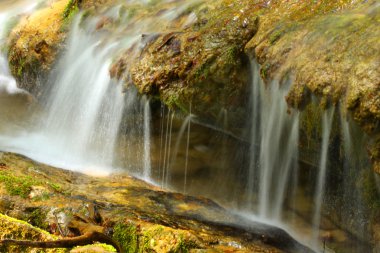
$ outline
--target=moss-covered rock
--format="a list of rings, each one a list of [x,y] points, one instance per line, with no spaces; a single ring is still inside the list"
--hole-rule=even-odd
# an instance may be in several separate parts
[[[228,247],[230,251],[238,250],[242,252],[280,252],[282,251],[261,241],[261,237],[257,236],[254,228],[243,233],[239,227],[235,228],[229,224],[241,223],[240,218],[229,213],[224,209],[209,199],[188,196],[178,193],[164,191],[139,180],[124,174],[113,175],[107,178],[86,176],[82,174],[63,170],[37,163],[23,157],[5,152],[0,158],[1,170],[5,170],[12,175],[23,176],[31,176],[51,193],[50,197],[46,199],[22,198],[12,195],[0,187],[0,209],[11,216],[24,220],[59,236],[70,237],[85,233],[94,230],[107,235],[115,241],[127,252],[175,252],[191,252],[191,250],[212,249],[217,250],[233,241],[234,245]],[[72,252],[93,252],[82,248],[73,248]],[[99,245],[93,245],[89,248],[96,252]],[[24,239],[37,240],[43,240],[39,237],[32,237]],[[60,185],[58,192],[55,188],[48,185]],[[268,229],[268,233],[273,233],[276,229]],[[98,249],[102,252],[109,252],[108,249]],[[260,227],[258,234],[265,233]]]
[[[249,94],[249,74],[250,68],[244,52],[244,46],[256,32],[258,21],[255,11],[256,5],[249,4],[249,1],[219,1],[215,2],[208,2],[193,7],[182,15],[195,15],[197,21],[189,26],[171,26],[168,30],[163,29],[159,35],[151,37],[145,45],[138,57],[131,60],[130,51],[126,51],[113,65],[110,73],[117,78],[125,80],[126,85],[133,84],[137,86],[140,92],[159,97],[167,106],[189,113],[190,109],[203,120],[211,122],[215,121],[223,108],[230,112],[232,125],[239,125],[244,117],[245,107]],[[175,25],[183,19],[172,21]]]
[[[7,45],[8,51],[8,59],[11,72],[18,82],[18,86],[30,92],[37,97],[44,91],[42,86],[46,80],[49,73],[57,59],[57,56],[65,46],[64,43],[66,37],[73,17],[81,10],[86,10],[95,13],[103,6],[111,3],[114,0],[56,0],[29,15],[22,18],[19,22],[12,30],[9,37]]]
[[[54,236],[45,231],[35,227],[23,221],[18,220],[2,214],[0,214],[0,239],[11,239],[26,240],[41,241],[54,240],[58,238]],[[58,253],[58,252],[62,253],[67,251],[63,249],[49,249],[45,250],[39,249],[34,249],[23,246],[4,246],[0,245],[0,252],[13,252],[17,253],[18,252],[22,253],[27,252],[45,252]]]
[[[96,243],[96,244],[84,246],[80,246],[73,248],[75,249],[70,250],[70,253],[112,253],[117,252],[115,248],[113,246],[105,244]]]
[[[55,60],[58,50],[62,46],[61,44],[65,37],[65,33],[63,29],[64,19],[62,13],[64,13],[69,0],[61,0],[54,2],[51,6],[47,6],[27,17],[24,17],[16,27],[11,32],[8,45],[9,49],[9,55],[8,55],[11,71],[16,78],[20,87],[38,95],[41,91],[39,86],[38,79],[46,76]]]

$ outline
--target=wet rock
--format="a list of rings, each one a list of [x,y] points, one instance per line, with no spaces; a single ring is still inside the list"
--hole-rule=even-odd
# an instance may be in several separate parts
[[[249,66],[243,50],[245,45],[256,32],[258,23],[257,16],[254,11],[255,5],[242,1],[231,3],[227,1],[219,1],[212,4],[208,2],[195,8],[192,13],[197,16],[197,21],[193,24],[184,28],[178,25],[176,29],[165,30],[145,44],[136,58],[131,59],[129,49],[111,66],[111,75],[126,82],[126,86],[133,84],[137,86],[140,92],[159,97],[169,107],[179,109],[188,114],[190,110],[204,121],[215,122],[222,108],[231,112],[231,128],[241,126],[246,111],[245,106],[248,99],[249,75]]]
[[[55,237],[44,231],[40,229],[34,227],[25,222],[18,220],[2,214],[0,214],[0,239],[18,239],[42,241],[51,240],[55,239]],[[0,245],[0,250],[3,252],[35,252],[35,250],[24,246],[6,246]],[[60,249],[48,249],[43,252],[64,252],[64,250]]]
[[[65,46],[64,42],[71,22],[80,9],[88,11],[90,13],[96,13],[103,7],[111,4],[114,0],[57,0],[27,16],[22,17],[18,24],[12,30],[9,36],[7,44],[8,50],[8,59],[11,72],[18,82],[19,87],[26,90],[38,98],[48,87],[42,87],[47,80],[48,75],[56,62],[57,56]]]
[[[283,231],[278,232],[276,228],[267,227],[252,223],[250,227],[242,228],[237,223],[250,223],[230,214],[220,206],[208,199],[188,196],[182,194],[164,191],[132,177],[122,174],[115,175],[105,178],[93,177],[62,170],[36,163],[20,156],[7,153],[1,158],[11,165],[8,170],[19,175],[31,173],[30,167],[38,168],[39,173],[34,173],[35,181],[51,182],[42,185],[47,188],[53,183],[60,184],[63,189],[70,188],[70,193],[64,192],[57,192],[48,199],[32,199],[9,195],[10,201],[15,204],[9,206],[6,212],[12,214],[17,210],[20,218],[42,227],[48,231],[62,237],[75,236],[91,231],[97,231],[103,233],[117,241],[128,252],[133,252],[137,249],[146,252],[153,250],[160,252],[184,252],[196,249],[213,249],[218,250],[228,247],[230,251],[241,252],[280,252],[281,245],[296,252],[294,241]],[[271,233],[269,244],[261,240],[261,235]],[[271,246],[272,242],[277,242],[278,248]],[[8,196],[7,193],[1,192],[1,196]],[[39,240],[33,237],[25,239]],[[281,237],[276,239],[277,234]],[[289,240],[290,244],[284,243]]]
[[[16,78],[20,87],[38,95],[42,92],[40,89],[38,79],[47,75],[54,61],[59,48],[62,46],[61,44],[65,37],[65,34],[62,28],[64,22],[62,14],[68,4],[68,0],[60,0],[34,13],[30,16],[24,17],[16,27],[11,32],[8,43],[9,51],[8,57],[11,71]]]

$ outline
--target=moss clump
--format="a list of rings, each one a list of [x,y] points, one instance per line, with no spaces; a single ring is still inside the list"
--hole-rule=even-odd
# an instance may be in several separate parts
[[[24,221],[18,220],[0,213],[0,238],[5,239],[9,238],[21,240],[43,241],[52,240],[56,240],[56,237],[41,229],[35,227]],[[34,249],[24,246],[8,246],[0,245],[0,252],[25,253],[25,252],[54,253],[62,253],[67,252],[66,249]]]
[[[62,186],[60,184],[48,182],[47,184],[55,191],[58,192],[62,192]]]
[[[74,248],[73,248],[72,252],[98,252],[98,248],[100,250],[105,250],[101,252],[107,251],[105,252],[117,252],[117,251],[112,245],[97,243],[95,244],[83,246],[78,246]]]
[[[2,182],[5,186],[5,187],[9,194],[13,195],[17,195],[23,198],[26,198],[30,192],[33,185],[36,185],[41,184],[30,176],[15,176],[5,171],[0,171],[0,182]]]
[[[192,248],[196,248],[198,246],[193,242],[189,241],[189,242],[186,241],[181,238],[176,248],[172,250],[169,251],[169,253],[189,253]]]
[[[154,236],[163,232],[163,227],[159,225],[157,225],[144,232],[142,237],[141,244],[141,251],[144,252],[148,252],[152,249],[151,248],[155,246],[156,242],[153,238]]]
[[[138,251],[138,237],[137,233],[138,231],[137,227],[133,224],[118,223],[114,226],[113,231],[113,239],[118,242],[122,249],[127,253],[137,253]]]
[[[49,223],[46,221],[47,211],[44,210],[40,208],[37,208],[28,215],[27,220],[30,224],[39,228],[46,230],[49,228]]]
[[[63,18],[66,22],[67,21],[71,20],[73,16],[77,13],[78,13],[79,9],[80,0],[70,0],[64,10],[63,14]]]
[[[194,76],[190,78],[194,78],[196,80],[201,81],[207,79],[211,73],[211,68],[217,58],[216,56],[212,56],[204,61],[204,63],[200,64],[200,66],[195,69],[194,72]]]

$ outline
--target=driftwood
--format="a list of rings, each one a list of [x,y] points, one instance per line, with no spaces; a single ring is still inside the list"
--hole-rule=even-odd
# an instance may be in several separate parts
[[[83,246],[95,243],[96,242],[103,243],[111,245],[120,253],[124,253],[123,249],[119,245],[118,243],[104,233],[104,227],[94,224],[101,221],[102,219],[95,205],[88,205],[87,208],[92,218],[88,219],[74,215],[74,219],[70,223],[68,227],[71,229],[78,231],[80,235],[78,236],[55,240],[47,241],[40,241],[20,240],[8,239],[0,240],[0,245],[8,246],[12,245],[21,246],[25,246],[33,248],[71,248],[77,246]]]
[[[11,246],[9,245],[25,246],[35,248],[71,248],[77,246],[82,246],[95,243],[96,242],[105,243],[111,245],[116,248],[117,252],[123,252],[119,245],[112,239],[106,235],[102,233],[96,231],[92,231],[77,237],[68,238],[52,241],[40,241],[18,240],[8,239],[0,240],[0,245]]]

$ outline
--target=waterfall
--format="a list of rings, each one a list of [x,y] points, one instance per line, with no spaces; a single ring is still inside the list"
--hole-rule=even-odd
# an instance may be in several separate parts
[[[27,13],[32,11],[37,5],[37,3],[30,4],[25,6],[26,5],[21,5],[19,1],[14,1],[14,3],[9,3],[5,10],[7,12],[0,12],[0,44],[2,48],[5,43],[6,37],[11,25],[12,20],[18,15],[22,13]],[[16,81],[10,73],[7,61],[7,57],[3,52],[3,50],[0,50],[0,94],[10,94],[21,93],[25,92],[17,87]]]
[[[318,238],[321,215],[321,210],[324,193],[325,182],[328,157],[328,152],[329,142],[332,124],[334,113],[334,108],[331,108],[323,113],[322,124],[322,141],[320,154],[320,158],[318,172],[318,177],[315,192],[315,198],[314,202],[315,204],[313,220],[313,228],[314,226],[313,235],[313,242],[318,244]]]
[[[190,119],[188,123],[187,131],[186,148],[185,166],[184,179],[184,188],[183,192],[186,193],[187,187],[187,175],[188,171],[189,157],[189,152],[190,140],[191,122],[191,104],[190,106],[190,113],[189,117]]]
[[[173,122],[175,115],[176,114],[169,109],[166,116],[166,124],[165,122],[166,127],[164,132],[164,147],[163,160],[162,171],[161,186],[168,189],[170,177],[170,167],[172,160],[171,161],[172,155],[171,150],[172,136]]]
[[[135,87],[126,86],[124,82],[111,79],[109,72],[112,62],[127,49],[131,49],[131,59],[139,53],[141,44],[159,33],[168,21],[182,16],[188,6],[182,2],[168,1],[174,3],[165,9],[150,16],[144,13],[134,19],[120,6],[116,6],[104,13],[104,17],[91,17],[79,16],[75,18],[65,43],[65,51],[61,53],[44,87],[44,92],[40,101],[38,112],[29,111],[32,117],[16,126],[3,115],[4,108],[17,107],[14,101],[5,105],[4,96],[15,98],[22,95],[30,98],[28,93],[17,87],[16,82],[10,73],[6,56],[0,52],[0,150],[18,153],[47,164],[90,174],[107,174],[121,169],[148,182],[155,180],[164,188],[176,186],[176,190],[189,194],[213,197],[228,208],[236,208],[257,216],[260,221],[271,221],[281,225],[289,221],[288,210],[306,219],[308,234],[312,234],[314,246],[318,247],[318,238],[324,201],[329,157],[329,142],[334,114],[333,107],[322,114],[322,135],[314,138],[321,140],[321,146],[312,155],[312,159],[318,160],[316,177],[305,183],[314,186],[304,197],[312,207],[298,208],[296,193],[309,191],[308,187],[301,188],[298,178],[312,172],[301,171],[299,164],[300,126],[302,122],[299,111],[289,109],[285,99],[291,84],[286,81],[273,80],[266,83],[261,79],[259,64],[252,60],[252,76],[250,129],[244,129],[242,136],[229,132],[233,118],[228,108],[221,108],[217,123],[201,126],[209,130],[200,129],[200,123],[191,110],[196,111],[197,104],[190,105],[190,113],[182,117],[182,125],[177,124],[180,114],[173,108],[161,107],[161,121],[158,127],[153,120],[159,109],[148,97],[140,95]],[[363,201],[359,193],[350,190],[363,170],[351,171],[365,167],[359,157],[365,156],[360,149],[364,146],[363,136],[357,134],[357,130],[342,116],[341,122],[345,161],[343,178],[346,203],[355,202],[358,212],[363,213]],[[30,10],[34,5],[29,7],[0,14],[0,39],[4,41],[6,34],[6,20],[12,15]],[[96,28],[101,18],[110,17],[115,22],[104,30]],[[194,12],[183,25],[195,22]],[[351,220],[358,220],[358,214],[350,214]],[[4,130],[3,122],[12,123]],[[249,138],[245,139],[245,131],[250,132]],[[357,230],[364,231],[364,225]],[[153,1],[141,1],[148,4]]]
[[[140,104],[140,99],[134,89],[128,89],[123,93],[123,83],[111,79],[109,72],[110,66],[116,55],[125,49],[132,48],[131,57],[138,53],[140,43],[144,43],[141,34],[152,34],[158,32],[164,24],[182,14],[190,3],[174,6],[158,15],[148,16],[137,23],[129,17],[129,13],[120,12],[117,6],[103,13],[101,17],[85,17],[80,14],[75,18],[66,41],[66,48],[48,79],[47,83],[43,84],[44,92],[40,100],[43,110],[39,115],[33,115],[34,121],[22,129],[13,129],[11,134],[0,132],[0,150],[19,153],[41,162],[55,166],[92,174],[107,174],[115,170],[115,166],[127,167],[131,172],[146,180],[150,180],[151,174],[151,135],[150,131],[151,117],[149,102],[145,97]],[[16,82],[9,72],[5,56],[0,54],[0,92],[4,91],[10,93],[25,92],[17,88]],[[112,30],[98,30],[97,25],[105,16],[113,20],[121,19],[120,25]],[[166,172],[170,165],[171,120],[167,135],[165,168]],[[0,15],[0,21],[7,20],[12,11]],[[6,33],[4,26],[0,31],[3,39]],[[121,162],[118,156],[122,159],[127,157],[128,162]],[[165,176],[165,184],[168,184],[168,172]],[[137,161],[136,155],[143,157]],[[30,6],[22,10],[31,10]],[[124,137],[118,133],[125,133]],[[142,108],[138,108],[142,102]]]
[[[170,166],[176,166],[177,158],[180,145],[184,135],[185,131],[187,131],[186,140],[186,152],[185,156],[184,173],[184,184],[183,191],[186,192],[187,177],[188,161],[189,144],[190,140],[190,128],[192,116],[191,112],[184,120],[180,128],[176,137],[176,142],[173,150],[173,154],[171,154],[170,162]],[[168,168],[168,173],[170,173],[170,169],[171,167]]]
[[[261,92],[264,85],[260,76],[258,63],[253,60],[251,65],[252,79],[252,86],[251,88],[252,92],[251,96],[252,114],[252,118],[251,137],[250,144],[251,142],[250,151],[250,161],[248,170],[247,195],[247,209],[252,211],[254,204],[253,206],[254,198],[254,191],[256,190],[258,182],[258,177],[257,177],[259,165],[257,160],[260,152],[258,142],[260,138],[260,108]]]
[[[144,159],[143,157],[144,162],[144,166],[143,176],[146,180],[150,180],[151,178],[151,151],[150,153],[151,145],[151,132],[150,128],[151,120],[151,114],[149,100],[144,95],[143,100],[143,104],[144,110],[143,108],[144,114]]]
[[[248,198],[253,201],[253,192],[258,188],[258,208],[257,212],[260,217],[277,220],[281,220],[281,215],[292,168],[295,168],[298,160],[298,137],[299,113],[295,111],[288,113],[288,108],[285,99],[287,92],[288,85],[273,81],[266,87],[260,78],[257,63],[252,62],[253,73],[252,82],[252,111],[253,119],[251,135],[251,157],[248,175],[249,177],[247,185]],[[252,209],[252,203],[248,203],[248,209]]]
[[[81,19],[77,18],[67,44],[67,51],[59,62],[48,83],[51,88],[44,104],[45,111],[41,117],[36,118],[36,122],[25,131],[19,133],[18,138],[6,139],[2,143],[2,149],[23,154],[40,161],[59,167],[67,168],[84,172],[100,174],[107,173],[107,168],[112,168],[114,149],[122,116],[124,99],[121,85],[110,79],[109,70],[112,54],[117,47],[117,43],[111,43],[105,46],[101,44],[98,38],[89,32],[85,32],[79,25]]]
[[[288,90],[284,87],[275,87],[279,85],[275,81],[262,97],[261,126],[262,131],[261,135],[259,164],[260,168],[259,205],[259,215],[266,218],[280,219],[280,215],[291,168],[294,167],[297,161],[298,133],[298,113],[294,112],[290,115],[287,114],[287,106],[284,98]]]

